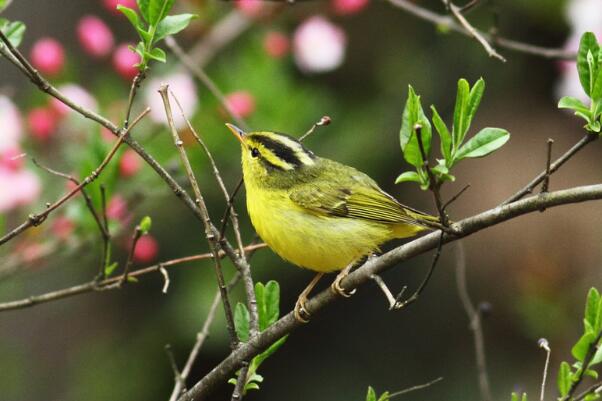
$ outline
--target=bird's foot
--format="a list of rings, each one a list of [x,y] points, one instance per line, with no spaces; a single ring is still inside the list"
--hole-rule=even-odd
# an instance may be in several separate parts
[[[356,291],[355,289],[348,291],[344,289],[341,285],[341,281],[347,277],[352,266],[350,265],[340,272],[337,276],[334,281],[331,285],[331,290],[333,293],[341,296],[347,298],[351,297]]]
[[[306,296],[301,295],[298,299],[295,305],[294,310],[294,316],[297,321],[304,324],[309,322],[311,315],[308,311],[306,306],[307,298]]]

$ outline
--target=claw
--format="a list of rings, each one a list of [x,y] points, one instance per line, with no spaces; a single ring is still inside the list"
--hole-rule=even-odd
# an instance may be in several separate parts
[[[301,323],[308,323],[311,315],[308,311],[305,305],[307,298],[305,297],[299,297],[295,305],[294,311],[294,315],[295,319]]]
[[[338,274],[331,286],[331,291],[335,294],[337,294],[343,297],[348,298],[357,291],[354,289],[348,292],[341,286],[341,281],[347,277],[353,265],[349,265]]]

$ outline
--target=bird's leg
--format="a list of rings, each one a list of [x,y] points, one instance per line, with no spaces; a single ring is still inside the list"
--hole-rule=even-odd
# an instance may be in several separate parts
[[[332,292],[341,296],[347,298],[355,293],[355,289],[347,293],[341,285],[341,281],[346,278],[353,267],[355,263],[351,263],[340,272],[335,279],[331,286]]]
[[[307,297],[313,289],[323,275],[325,273],[318,273],[301,293],[295,305],[294,311],[294,315],[296,320],[302,323],[308,323],[311,315],[307,309],[305,304],[307,301]]]

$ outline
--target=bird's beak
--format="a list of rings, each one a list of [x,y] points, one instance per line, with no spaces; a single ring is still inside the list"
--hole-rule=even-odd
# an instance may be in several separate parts
[[[233,124],[227,123],[225,124],[228,128],[241,143],[245,146],[246,146],[244,139],[246,135],[244,131]]]

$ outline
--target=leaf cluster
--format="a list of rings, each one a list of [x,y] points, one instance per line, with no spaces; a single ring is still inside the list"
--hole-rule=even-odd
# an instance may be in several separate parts
[[[22,41],[22,39],[26,29],[25,23],[18,21],[14,21],[12,22],[6,19],[0,17],[0,30],[9,40],[13,47],[18,47]],[[0,41],[0,49],[4,46]],[[1,6],[0,7],[0,11],[2,11]]]
[[[258,312],[258,320],[259,330],[262,332],[278,320],[280,312],[280,290],[278,282],[272,280],[265,284],[258,282],[255,286],[255,290]],[[263,377],[256,372],[263,362],[277,351],[284,343],[288,336],[284,336],[276,341],[263,352],[253,358],[250,363],[243,391],[243,394],[250,390],[259,390],[259,384],[263,382]],[[241,342],[248,342],[250,335],[250,314],[246,306],[240,302],[235,306],[234,320],[236,332]],[[240,375],[240,369],[236,374],[237,378],[231,378],[228,382],[234,385],[237,383],[237,379]]]
[[[162,49],[156,46],[157,42],[170,35],[174,35],[187,27],[192,19],[199,17],[194,14],[189,14],[167,15],[173,6],[175,0],[136,0],[142,19],[135,10],[118,4],[116,8],[124,14],[135,29],[141,39],[136,46],[130,48],[140,56],[141,60],[136,66],[141,72],[145,71],[148,67],[149,60],[155,60],[161,62],[166,62],[166,54]]]
[[[594,134],[600,134],[602,130],[602,49],[594,34],[590,32],[585,32],[581,38],[577,58],[577,68],[580,82],[583,89],[590,99],[590,103],[589,107],[580,100],[574,97],[566,96],[560,99],[557,107],[573,110],[577,116],[583,118],[586,122],[585,129]]]
[[[488,127],[483,129],[466,141],[467,134],[480,103],[485,89],[485,81],[481,78],[471,88],[468,82],[464,79],[459,80],[451,130],[446,125],[434,105],[431,104],[432,122],[427,118],[421,105],[420,98],[410,84],[407,99],[403,112],[400,133],[400,144],[405,160],[410,164],[415,167],[415,171],[407,171],[397,177],[396,183],[411,181],[418,182],[424,191],[434,185],[439,185],[445,181],[454,181],[455,177],[450,174],[450,169],[463,159],[483,157],[503,146],[509,138],[510,134],[505,129]],[[437,182],[431,183],[423,155],[428,160],[431,152],[432,132],[433,125],[440,139],[441,159],[437,159],[437,164],[430,169]],[[419,147],[422,142],[422,151]]]
[[[571,366],[568,362],[563,361],[560,366],[557,379],[557,385],[560,396],[560,400],[568,401],[574,398],[568,395],[572,387],[581,380],[580,378],[585,375],[594,379],[598,379],[598,372],[592,368],[602,362],[602,348],[599,347],[600,343],[600,334],[602,330],[602,297],[597,289],[591,288],[588,293],[585,307],[583,323],[584,327],[583,334],[572,348],[571,352],[576,361]],[[600,394],[592,392],[583,398],[587,401],[592,401],[600,398]]]
[[[366,397],[366,401],[389,401],[390,399],[389,392],[387,391],[381,394],[381,396],[377,398],[377,396],[375,390],[370,386],[369,385]]]

